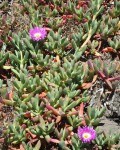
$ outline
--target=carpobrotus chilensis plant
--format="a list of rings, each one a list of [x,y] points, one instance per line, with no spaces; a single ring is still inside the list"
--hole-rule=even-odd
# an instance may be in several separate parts
[[[120,28],[120,2],[116,0],[115,1],[99,0],[18,0],[7,3],[5,1],[0,4],[0,21],[0,49],[0,91],[1,95],[0,100],[1,105],[0,110],[2,110],[8,106],[11,110],[12,120],[8,121],[8,110],[0,113],[4,124],[2,127],[4,129],[3,136],[0,140],[1,143],[6,141],[7,149],[13,150],[17,149],[24,150],[56,150],[60,149],[65,150],[120,150],[120,135],[119,131],[107,134],[104,130],[99,129],[101,119],[105,114],[105,107],[104,102],[106,97],[108,102],[111,96],[106,96],[108,93],[112,95],[119,90],[115,84],[120,79],[119,75],[120,69],[119,57],[120,51],[120,40],[119,36]],[[112,106],[118,106],[117,104]]]

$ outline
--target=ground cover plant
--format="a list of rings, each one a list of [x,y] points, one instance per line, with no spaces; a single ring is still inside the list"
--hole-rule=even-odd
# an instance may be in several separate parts
[[[19,0],[9,1],[5,0],[0,2],[0,88],[0,112],[1,138],[0,136],[1,149],[18,150],[105,150],[120,150],[120,133],[118,130],[114,132],[109,131],[109,135],[99,128],[102,116],[120,118],[120,81],[120,21],[120,1],[94,0]]]

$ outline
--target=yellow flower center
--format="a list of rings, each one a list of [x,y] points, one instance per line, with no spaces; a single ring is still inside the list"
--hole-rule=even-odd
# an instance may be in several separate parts
[[[84,133],[83,136],[84,139],[87,139],[91,137],[91,134],[87,133]]]
[[[38,38],[42,35],[40,33],[36,33],[33,35],[37,38]]]

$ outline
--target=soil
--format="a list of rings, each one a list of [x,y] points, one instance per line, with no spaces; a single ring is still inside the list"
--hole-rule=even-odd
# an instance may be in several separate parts
[[[116,133],[120,132],[120,118],[116,118],[112,119],[114,118],[109,118],[103,117],[101,120],[99,127],[100,130],[106,132],[104,133],[109,134],[110,130],[111,132],[116,134]]]

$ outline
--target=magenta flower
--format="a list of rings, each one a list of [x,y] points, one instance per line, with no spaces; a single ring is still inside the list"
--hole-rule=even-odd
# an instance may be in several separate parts
[[[88,143],[95,139],[96,137],[96,131],[91,127],[86,127],[88,126],[81,128],[82,127],[78,127],[78,135],[82,142],[84,143]]]
[[[30,29],[29,34],[31,39],[35,41],[44,40],[47,34],[46,30],[44,29],[46,28],[36,27],[32,29]]]

